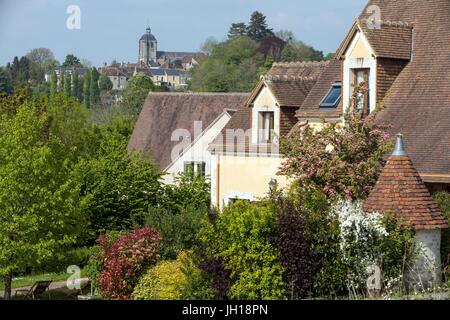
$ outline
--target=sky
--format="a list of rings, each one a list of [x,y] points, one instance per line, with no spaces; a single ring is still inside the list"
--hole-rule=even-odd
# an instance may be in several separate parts
[[[120,62],[136,62],[138,57],[138,41],[149,24],[158,42],[158,50],[171,51],[198,51],[201,45],[208,37],[223,41],[232,22],[247,22],[252,12],[257,10],[266,15],[269,26],[275,30],[291,30],[297,38],[325,53],[334,52],[367,2],[367,0],[191,0],[10,0],[0,0],[0,65],[4,65],[16,56],[22,56],[34,48],[45,47],[51,49],[60,62],[68,53],[72,53],[81,59],[86,59],[98,67],[115,59]],[[76,5],[80,10],[80,28],[71,29],[67,28],[67,21],[72,15],[67,10],[70,5]]]

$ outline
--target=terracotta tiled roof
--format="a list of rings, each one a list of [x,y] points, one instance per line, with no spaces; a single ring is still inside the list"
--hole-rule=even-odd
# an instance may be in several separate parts
[[[411,56],[412,42],[412,33],[413,27],[409,24],[404,22],[382,21],[380,23],[380,28],[368,28],[367,20],[358,21],[358,24],[367,38],[377,58],[388,58],[410,60]]]
[[[411,160],[406,154],[394,154],[388,158],[386,165],[382,171],[378,181],[368,198],[364,203],[363,207],[366,212],[373,212],[392,213],[398,218],[411,225],[417,230],[447,228],[448,226],[447,222],[434,201],[416,169],[415,169]]]
[[[378,55],[393,57],[397,59],[379,57],[377,61],[377,101],[382,103],[383,108],[377,115],[376,124],[391,125],[390,133],[403,132],[411,160],[426,182],[450,184],[450,33],[450,1],[446,0],[420,1],[400,0],[393,1],[383,0],[370,0],[357,21],[365,21],[371,14],[366,10],[372,5],[380,8],[383,21],[381,30],[364,31],[371,45]],[[318,109],[318,105],[337,76],[338,69],[337,65],[331,65],[325,71],[312,90],[297,115],[302,116],[302,111],[310,107]],[[337,52],[342,52],[347,44],[345,40]],[[357,26],[356,22],[346,40],[351,37]]]
[[[289,109],[294,108],[293,111],[301,105],[311,89],[328,64],[328,62],[304,62],[276,63],[260,81],[253,90],[247,101],[247,107],[237,111],[229,122],[222,131],[222,135],[217,137],[211,144],[211,148],[217,151],[226,150],[236,150],[248,152],[255,150],[256,153],[262,151],[256,146],[251,145],[251,137],[250,135],[244,145],[234,142],[232,146],[227,146],[226,135],[226,130],[241,130],[246,131],[251,128],[251,105],[262,89],[265,85],[270,89],[280,107]],[[278,147],[262,148],[262,150],[270,149],[265,153],[272,153],[272,150],[278,150]],[[291,128],[282,128],[287,132]],[[288,124],[283,123],[284,127]]]
[[[172,161],[171,155],[173,147],[182,141],[171,141],[171,135],[177,129],[183,129],[190,133],[191,141],[195,140],[194,133],[194,121],[202,121],[202,130],[204,130],[226,109],[238,109],[242,108],[248,98],[248,94],[236,93],[150,93],[147,97],[134,129],[127,148],[130,152],[134,150],[142,152],[151,150],[153,158],[159,164],[161,169],[165,169]]]
[[[324,68],[328,63],[328,61],[322,61],[318,62],[298,62],[278,63],[274,63],[271,69],[267,73],[266,77],[271,77],[275,79],[284,80],[292,80],[297,79],[299,80],[311,78],[312,79],[317,79],[320,75]]]
[[[342,113],[342,98],[337,108],[329,108],[326,110],[320,110],[320,104],[331,88],[334,83],[341,81],[341,60],[332,60],[326,67],[299,109],[296,114],[299,117],[323,117],[332,116],[339,117]]]

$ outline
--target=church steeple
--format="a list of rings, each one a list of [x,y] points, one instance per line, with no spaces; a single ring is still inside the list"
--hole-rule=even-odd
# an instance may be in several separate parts
[[[151,32],[151,29],[149,25],[146,29],[146,33],[140,38],[139,43],[139,62],[147,65],[151,65],[152,63],[156,63],[157,45],[157,41],[155,37]]]

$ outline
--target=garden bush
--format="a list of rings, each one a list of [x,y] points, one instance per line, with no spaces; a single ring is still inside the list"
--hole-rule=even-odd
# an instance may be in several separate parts
[[[414,234],[410,228],[404,227],[401,221],[397,221],[394,217],[375,212],[366,214],[362,209],[362,203],[339,200],[332,207],[330,214],[339,220],[339,244],[342,253],[341,257],[347,271],[346,284],[350,294],[358,295],[366,293],[369,270],[375,266],[379,268],[381,273],[379,287],[380,291],[389,283],[402,279],[406,266],[411,265],[414,258]]]
[[[161,238],[158,232],[148,227],[144,227],[131,232],[127,232],[120,235],[115,239],[106,235],[101,235],[98,240],[102,252],[99,256],[101,264],[101,270],[99,274],[97,283],[102,295],[108,299],[130,299],[133,289],[143,272],[151,266],[156,264],[159,259],[159,247]]]
[[[185,300],[212,300],[223,299],[225,298],[227,285],[219,285],[218,289],[214,289],[215,279],[214,281],[215,272],[209,273],[198,267],[200,259],[199,254],[192,250],[188,251],[184,251],[180,253],[178,258],[181,264],[180,267],[186,278],[185,284],[181,291],[182,299]],[[227,281],[228,278],[224,278],[222,282]],[[201,263],[204,264],[205,260]],[[222,288],[222,292],[219,290]]]
[[[179,260],[173,261],[161,261],[156,266],[152,267],[141,277],[132,294],[132,298],[136,300],[180,300],[182,297],[182,290],[185,285],[186,280],[186,276],[181,270],[181,264]]]
[[[320,257],[313,247],[312,243],[306,234],[306,220],[304,212],[300,207],[296,207],[291,200],[278,201],[277,212],[277,218],[271,239],[272,244],[280,253],[280,261],[285,270],[283,277],[287,294],[290,299],[296,299],[303,298],[310,295],[316,276],[321,267],[321,261]]]
[[[441,250],[442,263],[443,265],[445,274],[448,279],[450,279],[450,227],[442,231]],[[450,225],[450,193],[442,191],[435,194],[434,198],[439,207],[449,223]]]
[[[160,254],[163,260],[171,260],[176,258],[178,252],[182,250],[191,248],[198,243],[197,239],[197,235],[207,215],[207,208],[193,205],[189,205],[187,206],[176,210],[175,212],[167,208],[161,207],[150,207],[149,212],[146,218],[146,224],[159,231],[162,237],[161,248]]]
[[[229,299],[285,299],[285,286],[283,280],[284,269],[279,262],[279,252],[268,242],[274,223],[274,215],[272,207],[239,202],[225,208],[221,214],[216,217],[200,231],[199,238],[205,246],[207,256],[215,259],[219,263],[223,261],[224,268],[230,272],[230,279],[232,283],[228,291]]]
[[[293,131],[290,137],[282,140],[281,149],[286,159],[280,169],[280,173],[294,179],[301,186],[321,189],[331,200],[337,197],[344,197],[348,199],[362,199],[367,197],[375,183],[384,164],[383,156],[392,149],[392,143],[387,132],[385,131],[386,127],[376,125],[372,122],[364,119],[356,112],[351,112],[345,115],[346,120],[345,127],[338,123],[324,123],[322,130],[318,131],[308,124]],[[374,117],[377,112],[373,112],[370,117]]]

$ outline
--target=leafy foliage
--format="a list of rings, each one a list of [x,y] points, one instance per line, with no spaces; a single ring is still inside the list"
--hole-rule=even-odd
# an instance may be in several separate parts
[[[178,259],[174,261],[161,261],[156,266],[149,269],[140,279],[133,292],[132,298],[136,300],[180,300],[182,297],[182,290],[185,285],[186,279],[186,275],[181,270],[181,263]]]
[[[190,86],[193,91],[220,92],[247,92],[251,90],[254,85],[258,80],[258,69],[264,64],[265,60],[262,54],[258,53],[259,44],[255,41],[246,36],[242,36],[214,45],[211,53],[202,64],[194,67]]]
[[[243,202],[239,202],[229,207],[226,207],[223,212],[201,230],[199,237],[206,247],[207,256],[223,261],[225,269],[231,272],[230,277],[233,283],[229,289],[229,297],[235,299],[282,299],[285,294],[283,279],[283,268],[278,262],[278,253],[271,245],[268,240],[274,220],[273,211],[269,207],[251,205]]]
[[[272,244],[280,253],[280,262],[285,270],[283,277],[287,292],[290,299],[296,299],[303,298],[311,294],[316,275],[321,267],[321,260],[319,255],[314,249],[312,244],[306,233],[306,218],[300,207],[296,207],[292,201],[279,199],[277,202],[277,220],[275,224],[272,236],[270,238]]]
[[[89,230],[91,238],[95,238],[99,232],[128,229],[132,227],[135,215],[140,216],[147,212],[149,205],[156,205],[157,192],[160,187],[160,174],[154,164],[144,159],[139,154],[128,155],[126,147],[128,142],[127,137],[116,130],[110,130],[106,129],[100,129],[100,142],[97,153],[90,158],[81,160],[77,166],[77,172],[82,178],[82,196],[86,198],[88,205],[87,209],[90,219],[90,225]]]
[[[448,276],[450,279],[450,229],[448,228],[442,231],[441,248],[441,255],[443,264],[445,269],[447,269]],[[438,192],[434,195],[434,199],[438,205],[444,215],[447,219],[447,220],[450,225],[450,193],[443,191]]]
[[[376,182],[384,162],[382,157],[393,147],[389,137],[382,127],[375,125],[368,120],[363,119],[355,111],[346,115],[346,122],[344,127],[337,123],[323,123],[323,128],[318,131],[307,124],[292,134],[289,138],[282,141],[282,151],[287,159],[282,165],[280,173],[296,180],[297,183],[307,189],[319,188],[330,198],[341,196],[351,199],[362,199],[366,197]]]
[[[101,235],[97,241],[102,248],[101,260],[102,264],[102,270],[99,275],[98,280],[98,285],[101,292],[105,298],[127,300],[131,298],[134,288],[143,272],[149,267],[156,264],[159,258],[159,245],[161,238],[158,232],[147,227],[136,229],[130,233],[125,233],[121,235],[116,239],[111,239],[106,235]]]
[[[315,50],[312,46],[307,46],[304,42],[295,40],[291,38],[284,48],[281,53],[281,61],[284,62],[310,61],[320,61],[324,60],[324,56],[322,51]]]
[[[62,67],[77,67],[82,66],[81,62],[79,58],[72,54],[68,54],[65,59],[65,60],[62,65]]]
[[[99,87],[100,91],[108,91],[112,90],[113,86],[113,84],[108,76],[104,74],[101,74],[99,78]]]
[[[73,244],[85,228],[85,219],[83,213],[84,202],[79,198],[80,182],[72,173],[73,165],[71,158],[72,152],[52,130],[52,120],[45,111],[45,106],[25,102],[11,114],[2,114],[0,122],[1,135],[0,144],[0,274],[6,277],[6,298],[10,293],[10,283],[12,274],[30,266],[41,265],[59,251]],[[14,104],[16,96],[11,99]]]
[[[8,94],[12,93],[13,89],[12,81],[11,76],[8,70],[2,67],[0,67],[0,93],[4,93]]]
[[[128,82],[127,86],[123,93],[123,99],[124,107],[128,109],[130,113],[136,117],[140,112],[144,102],[149,92],[155,90],[155,86],[149,76],[141,72],[139,72],[131,78]]]
[[[260,12],[258,11],[254,11],[251,16],[250,21],[246,29],[247,33],[245,34],[253,40],[258,41],[264,40],[263,39],[274,35],[273,30],[269,28],[267,23],[266,21],[266,17]]]
[[[212,300],[222,298],[213,287],[212,275],[204,271],[198,267],[199,263],[199,255],[194,251],[184,251],[178,255],[178,259],[181,264],[180,268],[186,279],[184,285],[181,290],[181,298],[184,300]]]
[[[330,214],[336,216],[339,221],[340,231],[339,229],[340,246],[342,253],[342,260],[347,270],[347,288],[351,293],[365,292],[368,274],[367,269],[372,266],[378,266],[383,274],[381,278],[386,283],[403,275],[405,270],[405,266],[412,266],[413,258],[415,257],[414,242],[414,232],[401,226],[394,217],[387,216],[385,217],[379,213],[363,213],[361,201],[352,203],[340,200],[334,204]]]

